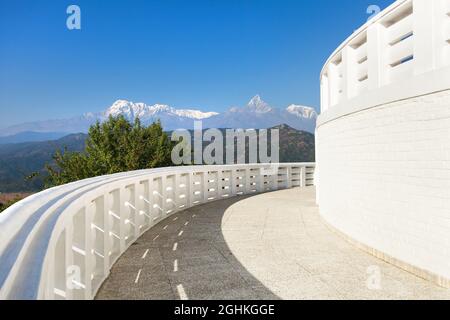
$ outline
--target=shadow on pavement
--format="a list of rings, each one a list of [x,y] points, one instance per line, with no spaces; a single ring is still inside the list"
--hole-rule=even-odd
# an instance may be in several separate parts
[[[234,205],[248,197],[240,196],[232,198],[213,202],[185,210],[169,217],[155,226],[138,239],[124,254],[113,267],[109,278],[105,281],[96,298],[101,299],[242,299],[248,300],[269,299],[280,299],[244,268],[230,249],[225,240],[222,228],[224,222],[232,213]],[[241,234],[245,240],[246,230],[235,230]],[[252,246],[251,242],[247,241],[246,246]]]

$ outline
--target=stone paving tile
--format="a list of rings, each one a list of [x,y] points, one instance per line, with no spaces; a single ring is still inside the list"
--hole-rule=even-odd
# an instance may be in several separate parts
[[[219,253],[217,253],[213,255],[208,255],[200,257],[199,256],[195,257],[182,256],[178,257],[174,256],[168,257],[164,257],[164,263],[168,269],[173,269],[176,261],[179,267],[189,267],[194,266],[201,267],[205,265],[212,265],[226,264],[227,260]]]
[[[289,299],[450,299],[450,290],[444,289],[384,262],[356,248],[331,231],[322,223],[314,199],[314,188],[286,190],[249,197],[239,197],[213,202],[185,210],[167,218],[148,231],[130,247],[112,268],[111,274],[99,291],[96,299],[240,299],[244,300]],[[370,270],[375,267],[380,271],[379,288],[370,281]]]
[[[266,287],[270,287],[271,290],[282,299],[309,300],[326,300],[330,299],[335,300],[339,300],[345,297],[335,289],[318,278],[309,276],[289,280],[272,282],[265,282]]]
[[[192,299],[203,300],[257,300],[262,299],[258,291],[252,288],[247,287],[245,288],[236,288],[224,290],[217,289],[219,290],[209,293],[200,293],[191,297]],[[276,297],[272,295],[273,297],[269,299],[276,299]]]
[[[176,282],[172,284],[172,288],[175,292],[179,292],[179,287],[182,286],[184,293],[188,299],[201,299],[207,296],[211,296],[216,295],[220,292],[235,290],[241,290],[247,288],[247,284],[243,282],[241,278],[232,276],[229,277],[222,275],[214,279],[207,278],[205,279],[191,279],[187,281],[183,282]],[[178,294],[180,299],[184,299],[182,295]]]
[[[174,293],[170,284],[161,282],[157,282],[150,285],[144,286],[123,286],[116,290],[102,290],[97,297],[97,299],[102,300],[169,300],[176,299],[176,295]]]

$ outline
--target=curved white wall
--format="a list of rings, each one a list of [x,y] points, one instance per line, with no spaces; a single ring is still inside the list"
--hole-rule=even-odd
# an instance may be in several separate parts
[[[450,42],[450,0],[402,0],[395,3],[357,31],[336,50],[327,62],[322,73],[322,113],[319,117],[316,133],[317,171],[317,192],[321,215],[331,225],[367,250],[391,262],[445,286],[450,286]]]
[[[310,185],[314,183],[314,164],[291,163],[265,165],[261,164],[206,166],[164,168],[122,173],[79,181],[44,191],[19,202],[0,214],[0,299],[92,299],[102,283],[108,276],[110,268],[126,249],[144,232],[162,220],[179,211],[200,204],[235,196]]]
[[[450,89],[448,91],[385,105],[363,111],[331,121],[319,127],[317,134],[318,189],[320,212],[324,219],[338,229],[355,240],[397,259],[440,276],[450,279]]]

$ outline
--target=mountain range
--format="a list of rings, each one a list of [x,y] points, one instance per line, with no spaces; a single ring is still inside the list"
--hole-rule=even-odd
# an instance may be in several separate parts
[[[42,189],[43,185],[43,179],[46,175],[45,164],[52,164],[52,157],[56,150],[65,150],[75,152],[83,152],[87,135],[82,133],[78,134],[71,134],[57,140],[49,141],[18,143],[0,145],[0,193],[21,192],[34,192]],[[280,162],[314,162],[314,135],[308,132],[297,130],[286,125],[274,126],[274,129],[279,129]],[[40,175],[31,180],[25,178],[36,172],[40,173]]]
[[[148,105],[144,103],[136,103],[125,100],[118,100],[103,112],[89,113],[74,118],[30,122],[11,126],[0,130],[0,143],[9,143],[26,141],[23,136],[33,136],[32,141],[39,141],[39,136],[45,139],[51,134],[61,137],[66,134],[75,133],[86,133],[89,127],[97,121],[102,122],[110,116],[122,115],[131,121],[138,117],[145,126],[159,119],[166,131],[178,129],[193,129],[194,121],[202,121],[203,128],[231,128],[256,129],[267,128],[282,124],[286,124],[293,128],[314,133],[317,114],[313,108],[305,106],[293,104],[284,109],[275,108],[263,101],[260,96],[256,94],[245,107],[233,107],[222,113],[212,112],[205,112],[195,109],[178,109],[162,104]]]
[[[52,157],[57,150],[67,150],[73,152],[80,152],[84,150],[87,135],[81,134],[71,134],[56,140],[4,144],[0,145],[0,193],[37,191],[42,189],[44,183],[43,178],[46,174],[45,164],[52,164]],[[42,175],[31,180],[25,179],[36,171]]]

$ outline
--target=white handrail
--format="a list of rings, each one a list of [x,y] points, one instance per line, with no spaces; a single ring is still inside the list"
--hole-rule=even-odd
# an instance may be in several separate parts
[[[122,173],[83,180],[46,190],[17,203],[0,214],[0,299],[93,299],[102,282],[108,277],[110,268],[121,255],[137,238],[154,225],[176,212],[196,205],[237,195],[258,193],[286,188],[314,185],[314,163],[292,163],[275,165],[250,164],[245,165],[200,166],[163,168]]]
[[[330,118],[353,112],[355,108],[362,109],[447,89],[450,87],[450,0],[398,0],[377,15],[352,34],[347,40],[342,43],[328,59],[321,72],[321,111],[323,116],[319,120],[319,126]],[[343,110],[335,111],[346,107],[348,111]]]

